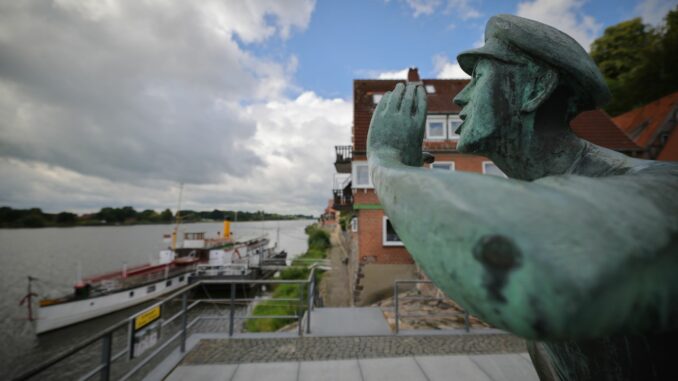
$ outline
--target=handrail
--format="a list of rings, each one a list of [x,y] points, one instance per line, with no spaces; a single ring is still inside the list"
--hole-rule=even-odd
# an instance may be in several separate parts
[[[124,327],[131,327],[135,319],[146,311],[159,306],[182,295],[182,310],[161,323],[163,327],[182,316],[182,328],[145,358],[131,370],[123,376],[123,380],[129,378],[140,369],[178,337],[182,337],[181,352],[185,353],[187,330],[200,320],[200,315],[189,324],[186,320],[188,312],[200,303],[210,301],[229,301],[230,305],[229,328],[229,336],[233,336],[234,320],[238,319],[259,318],[255,316],[234,317],[235,295],[235,287],[231,287],[231,297],[227,299],[199,299],[188,305],[187,300],[188,292],[200,286],[207,285],[270,284],[289,284],[306,285],[308,292],[308,304],[310,308],[314,303],[315,275],[316,269],[311,267],[309,275],[306,279],[296,280],[208,280],[204,279],[186,286],[155,303],[86,339],[54,357],[14,378],[13,380],[27,380],[57,364],[100,340],[102,341],[102,362],[79,379],[85,380],[90,378],[100,371],[101,380],[109,380],[112,363],[128,352],[128,348],[116,354],[112,354],[112,341],[114,332]],[[302,335],[302,328],[303,308],[299,308],[298,315],[282,315],[266,316],[270,318],[298,318],[299,335]],[[305,293],[301,292],[299,299],[285,298],[274,298],[269,300],[287,299],[300,302],[300,306],[304,306],[303,297]],[[311,309],[308,308],[306,333],[310,333],[310,319]],[[256,300],[251,298],[240,298],[239,301],[251,301]]]
[[[433,284],[433,282],[429,280],[396,280],[394,283],[394,294],[393,298],[395,317],[395,334],[399,334],[400,330],[400,317],[415,317],[419,318],[436,317],[446,317],[453,316],[450,314],[439,314],[426,316],[412,315],[401,315],[399,309],[399,285],[404,284]],[[469,318],[468,312],[464,310],[464,324],[466,333],[470,331]],[[438,300],[441,298],[431,297],[421,297],[416,300]]]

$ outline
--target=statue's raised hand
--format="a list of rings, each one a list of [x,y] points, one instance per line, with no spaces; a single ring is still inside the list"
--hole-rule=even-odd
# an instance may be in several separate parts
[[[420,167],[423,163],[422,147],[427,109],[426,93],[421,85],[398,83],[394,91],[385,93],[373,114],[368,136],[368,154],[380,157],[387,157],[394,158],[407,165]]]

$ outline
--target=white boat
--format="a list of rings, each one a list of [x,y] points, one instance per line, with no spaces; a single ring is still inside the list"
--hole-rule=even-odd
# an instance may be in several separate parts
[[[215,238],[206,238],[204,233],[186,233],[180,246],[176,244],[176,228],[173,236],[166,236],[166,243],[171,243],[171,248],[159,252],[159,256],[156,264],[146,264],[127,269],[85,278],[77,282],[73,293],[59,298],[45,298],[40,300],[35,321],[36,334],[40,334],[133,306],[170,293],[188,284],[196,275],[196,270],[204,277],[210,278],[223,276],[226,268],[230,270],[238,269],[240,279],[248,279],[269,276],[269,272],[262,271],[262,264],[284,263],[286,255],[284,251],[276,254],[274,248],[268,248],[269,239],[260,237],[240,242],[231,241],[229,221],[224,221],[224,236]]]
[[[186,285],[198,262],[198,258],[174,258],[174,253],[170,250],[165,250],[160,253],[161,260],[159,264],[155,265],[148,264],[129,269],[84,279],[76,284],[72,294],[57,299],[44,299],[40,300],[35,321],[36,334],[39,334],[97,317],[145,302],[176,290]]]

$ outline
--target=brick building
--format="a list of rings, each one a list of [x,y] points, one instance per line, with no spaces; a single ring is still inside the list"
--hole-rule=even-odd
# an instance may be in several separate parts
[[[379,202],[370,179],[366,153],[367,136],[372,114],[384,93],[393,89],[401,80],[354,80],[354,94],[353,146],[336,146],[337,159],[335,165],[338,175],[348,180],[339,181],[335,179],[335,208],[342,206],[337,202],[347,199],[346,194],[351,194],[353,217],[350,224],[356,265],[351,267],[355,273],[354,300],[357,305],[369,304],[391,294],[395,279],[413,279],[418,276],[415,263],[393,229]],[[451,101],[467,84],[469,80],[431,79],[420,79],[416,67],[408,71],[408,82],[421,82],[426,89],[428,106],[424,144],[424,150],[435,156],[435,161],[425,166],[438,170],[475,172],[488,175],[505,176],[487,157],[458,153],[456,149],[458,137],[454,132],[461,123],[458,113],[462,110]],[[571,126],[576,134],[597,144],[634,156],[638,155],[642,149],[624,134],[603,111],[597,110],[583,113],[573,120]]]

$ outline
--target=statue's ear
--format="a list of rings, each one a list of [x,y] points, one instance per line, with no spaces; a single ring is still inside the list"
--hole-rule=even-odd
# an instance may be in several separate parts
[[[559,80],[557,72],[549,68],[542,68],[534,79],[532,83],[528,85],[521,109],[522,112],[527,113],[533,112],[550,97],[557,87]]]

